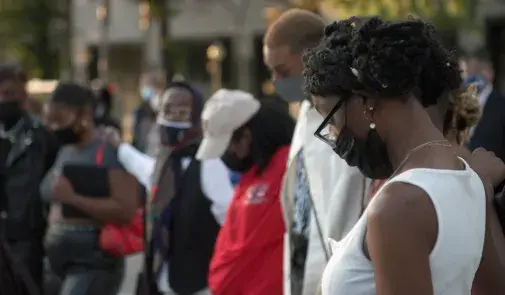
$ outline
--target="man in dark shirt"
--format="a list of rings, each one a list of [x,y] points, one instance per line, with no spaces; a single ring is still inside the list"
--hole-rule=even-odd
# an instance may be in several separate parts
[[[46,172],[52,165],[58,151],[58,144],[54,137],[42,127],[41,123],[27,112],[25,107],[28,97],[26,89],[26,76],[18,65],[12,64],[2,64],[0,68],[0,202],[2,213],[0,223],[0,239],[10,245],[15,261],[15,266],[18,272],[24,272],[26,277],[33,282],[25,282],[36,286],[42,295],[43,267],[43,240],[46,226],[45,209],[39,193],[39,185]]]

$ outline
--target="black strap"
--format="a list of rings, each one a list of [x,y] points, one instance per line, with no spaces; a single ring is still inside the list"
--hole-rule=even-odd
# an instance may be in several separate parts
[[[312,197],[312,193],[310,190],[310,181],[307,177],[307,179],[309,182],[308,186],[309,190],[309,198],[311,205],[317,228],[319,239],[322,247],[324,251],[326,262],[329,262],[330,255],[329,254],[323,234],[322,229],[318,215],[316,207],[314,201]],[[305,163],[304,157],[302,157],[303,161],[303,165],[307,166]]]
[[[329,261],[330,256],[325,243],[322,230],[315,205],[311,194],[309,194],[309,197],[316,224],[321,245],[323,248],[325,256],[326,262],[330,262]]]

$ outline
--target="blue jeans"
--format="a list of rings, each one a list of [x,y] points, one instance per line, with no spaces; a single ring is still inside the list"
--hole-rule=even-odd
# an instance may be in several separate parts
[[[46,252],[52,272],[62,280],[59,295],[116,295],[119,291],[122,281],[124,273],[124,260],[113,257],[102,251],[98,248],[99,229],[94,227],[78,226],[57,225],[51,227],[48,232],[46,238]]]

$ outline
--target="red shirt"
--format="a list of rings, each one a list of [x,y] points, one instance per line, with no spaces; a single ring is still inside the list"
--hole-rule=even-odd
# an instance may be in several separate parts
[[[256,166],[244,174],[235,189],[235,194],[228,210],[226,220],[218,235],[209,273],[209,286],[213,295],[282,295],[283,287],[282,271],[283,267],[283,243],[284,225],[279,197],[289,150],[289,146],[284,146],[277,151],[261,174],[257,174]]]

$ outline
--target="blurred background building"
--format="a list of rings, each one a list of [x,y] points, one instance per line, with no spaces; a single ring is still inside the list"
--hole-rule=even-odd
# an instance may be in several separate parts
[[[0,6],[0,32],[4,38],[0,51],[4,59],[16,58],[24,63],[34,77],[45,79],[72,79],[87,83],[98,78],[108,83],[114,83],[117,91],[114,113],[123,119],[126,131],[131,124],[130,112],[140,102],[139,83],[141,75],[149,74],[156,75],[162,81],[174,77],[187,79],[198,84],[205,94],[210,94],[217,87],[235,87],[250,91],[259,97],[269,97],[276,96],[269,81],[269,73],[262,62],[262,39],[265,29],[282,11],[291,7],[301,7],[316,11],[329,20],[334,20],[355,15],[382,15],[392,19],[412,14],[431,19],[442,32],[446,43],[458,49],[460,54],[469,54],[481,51],[487,52],[494,65],[496,73],[496,86],[505,90],[505,19],[505,0],[356,0],[352,1],[344,0],[18,0],[2,2]]]

